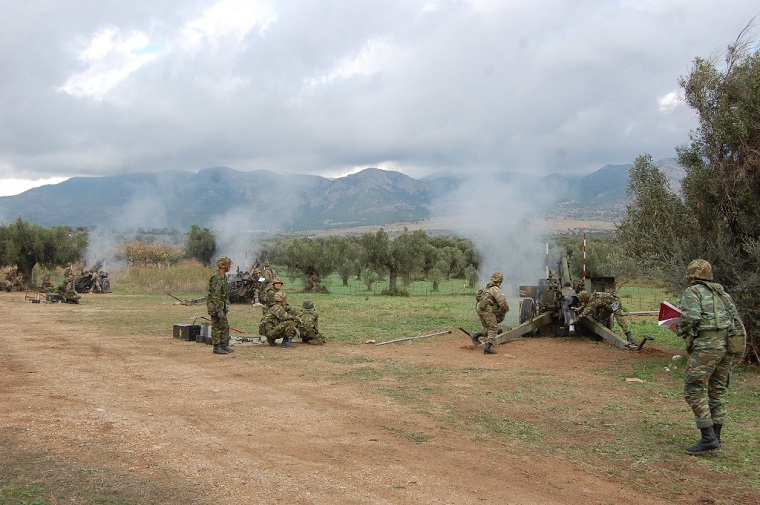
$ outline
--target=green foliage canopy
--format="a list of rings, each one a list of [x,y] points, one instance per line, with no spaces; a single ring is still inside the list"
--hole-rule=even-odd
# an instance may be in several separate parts
[[[28,286],[31,280],[33,268],[38,265],[49,268],[67,265],[80,259],[88,244],[88,231],[82,228],[74,229],[64,226],[55,226],[47,228],[35,223],[30,223],[19,217],[14,222],[4,226],[0,226],[0,265],[5,266],[16,265],[23,278],[24,285]]]
[[[185,253],[188,258],[194,258],[205,266],[210,266],[216,250],[216,239],[213,231],[207,228],[202,228],[194,223],[187,234],[185,244]]]
[[[700,257],[710,261],[717,281],[722,283],[733,296],[743,315],[750,335],[750,359],[758,360],[760,348],[760,305],[755,301],[760,288],[760,53],[749,37],[750,23],[727,50],[725,64],[720,67],[714,59],[696,58],[689,75],[680,79],[687,103],[698,115],[698,128],[690,133],[691,143],[677,148],[678,162],[686,171],[679,196],[671,191],[664,176],[646,155],[638,158],[631,169],[629,191],[635,198],[619,228],[619,236],[628,253],[644,265],[657,270],[667,279],[673,293],[680,293],[686,282],[684,274],[686,265],[693,259]]]

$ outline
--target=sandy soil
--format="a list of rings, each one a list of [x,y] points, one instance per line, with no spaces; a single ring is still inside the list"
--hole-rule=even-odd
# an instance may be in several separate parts
[[[443,423],[447,411],[469,413],[482,396],[484,374],[473,373],[471,380],[462,370],[487,371],[488,388],[503,389],[531,374],[548,375],[600,391],[599,402],[612,393],[593,370],[604,365],[611,352],[604,344],[569,348],[558,339],[533,339],[502,346],[499,356],[485,356],[460,334],[402,344],[378,346],[329,343],[325,346],[300,345],[291,350],[260,345],[241,345],[229,356],[213,356],[209,346],[172,339],[170,327],[164,335],[142,334],[130,324],[115,334],[103,334],[96,325],[87,324],[88,315],[109,310],[98,304],[97,295],[85,295],[82,305],[32,304],[19,300],[19,294],[2,294],[0,299],[4,320],[3,351],[0,355],[0,436],[29,450],[44,450],[60,461],[103,468],[176,490],[176,498],[165,495],[166,503],[245,504],[249,503],[326,504],[625,504],[650,505],[671,503],[675,500],[656,497],[580,465],[568,465],[560,455],[531,453],[518,441],[493,441],[465,429],[458,420]],[[381,393],[395,384],[387,375],[373,381],[367,363],[383,363],[455,371],[436,375],[424,384],[436,389],[437,401],[421,404]],[[180,306],[160,309],[179,322],[198,309]],[[526,417],[546,415],[538,406]]]

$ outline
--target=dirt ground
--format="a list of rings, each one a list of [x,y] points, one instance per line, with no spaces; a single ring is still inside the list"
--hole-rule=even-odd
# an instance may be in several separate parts
[[[324,504],[618,504],[713,503],[685,493],[680,499],[647,493],[581,465],[570,465],[560,455],[528,453],[519,441],[491,441],[488,436],[474,436],[456,421],[444,422],[446,411],[469,412],[478,400],[485,376],[458,372],[487,370],[488,387],[498,389],[532,374],[543,374],[604,391],[607,386],[593,370],[603,366],[611,351],[603,344],[569,348],[558,339],[537,339],[500,346],[498,356],[485,356],[459,333],[410,343],[375,346],[330,342],[324,346],[299,345],[291,350],[263,345],[239,345],[231,356],[212,355],[210,346],[173,339],[169,327],[164,335],[143,334],[131,324],[109,335],[87,321],[90,314],[113,310],[98,304],[97,295],[85,295],[82,305],[36,304],[20,301],[19,293],[1,294],[0,303],[4,317],[3,351],[0,355],[0,436],[5,447],[46,455],[52,471],[106,469],[111,476],[148,483],[160,502],[235,505],[251,503]],[[393,378],[372,379],[367,363],[403,364],[408,368],[452,370],[453,382],[445,372],[424,383],[436,390],[437,402],[423,406],[381,392],[393,386]],[[179,306],[166,309],[176,321],[182,321],[197,308]],[[612,391],[584,400],[584,408],[592,409]],[[538,407],[531,415],[545,415]]]

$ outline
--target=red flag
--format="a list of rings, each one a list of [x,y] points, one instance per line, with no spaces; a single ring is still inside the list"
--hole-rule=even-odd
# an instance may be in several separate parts
[[[681,310],[676,307],[667,301],[662,301],[660,307],[659,315],[658,317],[659,325],[669,325],[673,322],[677,322],[680,318]]]

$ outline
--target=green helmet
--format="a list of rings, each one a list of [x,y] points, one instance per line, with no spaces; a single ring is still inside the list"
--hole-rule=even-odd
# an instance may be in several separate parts
[[[589,300],[590,296],[590,295],[587,291],[583,290],[578,295],[578,296],[581,301],[581,302],[585,303]]]
[[[306,300],[304,300],[302,305],[303,309],[308,310],[312,310],[314,309],[314,305],[312,301],[308,299]]]
[[[713,280],[713,275],[712,268],[709,262],[703,259],[695,259],[688,264],[686,271],[686,278],[696,278],[706,280]]]
[[[502,283],[504,278],[502,273],[497,271],[491,275],[490,281],[496,283],[496,284],[500,284]]]
[[[287,296],[286,294],[281,292],[277,292],[274,297],[274,301],[276,302],[280,302],[284,300],[287,300]]]
[[[232,263],[231,259],[229,257],[225,256],[221,256],[217,259],[216,264],[216,266],[221,268],[223,267],[227,267],[227,268],[231,267]]]
[[[272,285],[277,284],[277,283],[284,284],[281,278],[277,277],[274,277],[272,281]]]

